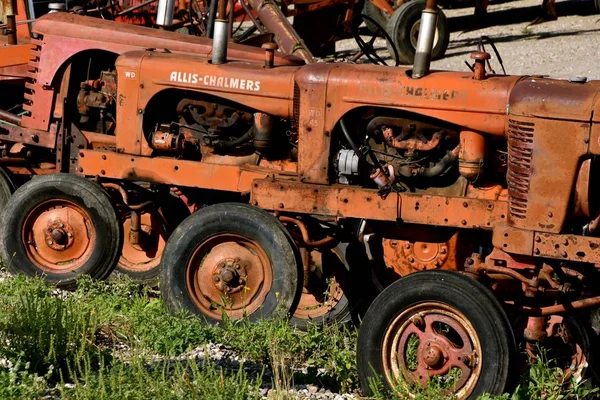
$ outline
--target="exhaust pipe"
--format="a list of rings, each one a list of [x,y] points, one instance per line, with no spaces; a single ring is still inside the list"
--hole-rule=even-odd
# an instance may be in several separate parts
[[[162,27],[167,27],[173,24],[174,11],[175,5],[175,0],[159,0],[158,3],[156,19],[156,24]]]
[[[421,18],[421,24],[419,32],[412,74],[412,79],[418,79],[429,74],[430,68],[432,51],[433,47],[437,23],[438,9],[437,10],[436,0],[427,0],[425,9],[423,10]]]
[[[217,18],[214,24],[214,33],[212,55],[212,64],[224,64],[227,60],[227,51],[229,36],[229,22],[226,18],[226,5],[225,0],[219,0]]]

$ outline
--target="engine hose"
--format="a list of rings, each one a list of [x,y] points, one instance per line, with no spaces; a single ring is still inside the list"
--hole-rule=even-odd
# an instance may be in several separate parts
[[[425,167],[417,169],[416,170],[408,166],[404,166],[400,167],[397,171],[402,175],[408,177],[433,177],[441,175],[449,167],[458,160],[458,153],[461,146],[457,146],[456,148],[451,151],[448,151],[446,155],[437,163],[431,167]]]
[[[221,140],[215,144],[214,148],[221,150],[234,148],[246,143],[252,139],[252,132],[255,127],[251,127],[245,134],[238,138],[233,140],[227,141],[223,141]]]

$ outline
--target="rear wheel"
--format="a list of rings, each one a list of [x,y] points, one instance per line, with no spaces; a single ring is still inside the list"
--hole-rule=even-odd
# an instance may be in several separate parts
[[[4,208],[13,192],[15,191],[15,186],[7,173],[4,169],[0,168],[0,211]]]
[[[500,304],[489,290],[478,282],[454,272],[442,271],[425,271],[412,274],[393,283],[377,297],[367,312],[360,329],[357,350],[359,379],[364,392],[371,395],[374,380],[381,378],[385,389],[398,392],[402,396],[414,395],[434,380],[443,389],[441,395],[451,393],[459,399],[476,398],[486,393],[494,395],[501,395],[508,383],[511,358],[515,350],[515,343],[508,320]]]
[[[23,273],[30,276],[41,275],[48,282],[65,288],[74,287],[77,277],[86,274],[96,279],[104,279],[111,273],[117,262],[120,246],[120,232],[119,223],[109,197],[99,185],[82,177],[66,174],[54,174],[34,178],[19,188],[10,199],[2,216],[0,230],[0,253],[4,262],[12,273]]]
[[[161,262],[161,292],[170,311],[175,313],[184,309],[203,317],[210,323],[217,323],[223,319],[223,313],[233,320],[247,315],[251,322],[263,318],[289,318],[296,308],[301,291],[299,277],[301,276],[299,255],[284,228],[276,218],[264,211],[246,204],[223,203],[203,208],[193,214],[180,224],[168,240]]]

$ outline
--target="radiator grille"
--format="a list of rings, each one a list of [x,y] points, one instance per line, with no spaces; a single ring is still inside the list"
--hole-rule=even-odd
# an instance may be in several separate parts
[[[511,119],[508,125],[508,169],[507,180],[509,195],[509,209],[510,217],[518,219],[522,219],[526,218],[529,188],[532,171],[532,161],[534,130],[534,123],[515,120]]]
[[[296,131],[298,131],[299,124],[300,118],[300,89],[297,83],[294,83],[293,114],[292,129]]]
[[[43,42],[40,34],[37,39],[32,39],[31,43],[35,45],[30,51],[31,57],[28,64],[28,68],[27,79],[25,85],[26,89],[24,97],[25,101],[23,107],[30,117],[33,109],[33,104],[39,69],[40,58],[42,49],[42,44]]]

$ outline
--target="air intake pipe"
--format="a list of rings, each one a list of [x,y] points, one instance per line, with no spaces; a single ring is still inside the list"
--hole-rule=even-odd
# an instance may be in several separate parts
[[[431,58],[437,23],[438,11],[436,3],[436,0],[427,0],[425,9],[422,11],[421,22],[417,43],[415,57],[412,74],[412,78],[418,79],[429,74]]]
[[[214,25],[213,47],[212,52],[212,64],[224,64],[227,60],[227,51],[229,36],[229,22],[226,16],[226,0],[218,0],[218,5],[217,16]]]

